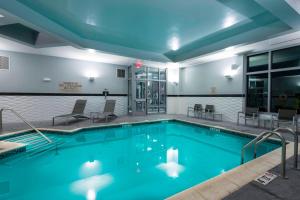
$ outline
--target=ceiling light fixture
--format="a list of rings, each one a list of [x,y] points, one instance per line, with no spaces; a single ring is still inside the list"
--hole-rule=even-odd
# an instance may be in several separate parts
[[[225,51],[231,51],[235,49],[235,48],[236,47],[233,46],[225,48]]]
[[[171,49],[171,50],[175,51],[179,49],[179,38],[175,36],[173,37],[172,37],[169,43],[169,45]]]
[[[223,28],[227,28],[231,26],[236,23],[236,18],[233,16],[229,16],[227,17],[226,17],[223,23]]]
[[[88,49],[87,51],[90,53],[96,53],[96,50],[94,49]]]

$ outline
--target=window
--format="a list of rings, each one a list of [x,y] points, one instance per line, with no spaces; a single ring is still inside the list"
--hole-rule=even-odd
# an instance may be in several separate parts
[[[166,80],[166,69],[160,69],[160,80]]]
[[[147,78],[146,69],[146,67],[144,66],[140,66],[142,67],[137,68],[135,72],[135,77],[137,80],[141,79],[139,80],[143,80]]]
[[[278,112],[278,109],[282,108],[289,109],[295,109],[299,110],[300,102],[300,70],[288,70],[290,71],[277,72],[273,72],[271,75],[272,79],[271,77],[272,82],[271,83],[271,111],[274,112]]]
[[[125,69],[117,69],[117,77],[120,78],[125,78]]]
[[[291,67],[295,67],[300,66],[300,46],[296,46],[298,47],[293,47],[285,49],[277,50],[272,52],[272,69],[286,68]]]
[[[154,80],[158,80],[159,78],[159,68],[148,67],[148,79]]]
[[[247,71],[250,72],[260,71],[264,70],[268,70],[268,53],[262,53],[264,54],[260,54],[249,56],[247,58]]]
[[[269,74],[265,73],[264,74],[250,75],[247,76],[247,106],[250,107],[258,107],[260,111],[266,112],[268,107],[268,75]]]
[[[247,57],[247,71],[246,75],[247,93],[246,105],[249,107],[258,107],[262,111],[278,112],[279,108],[292,109],[297,109],[299,114],[300,112],[300,46],[297,46],[284,49],[276,50],[260,54],[252,55]],[[269,82],[271,87],[269,92],[268,85]],[[267,66],[270,60],[270,68]]]

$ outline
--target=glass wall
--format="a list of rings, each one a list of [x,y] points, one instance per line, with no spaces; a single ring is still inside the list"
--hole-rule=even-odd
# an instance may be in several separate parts
[[[260,111],[262,111],[266,112],[268,109],[268,74],[266,73],[262,74],[252,75],[247,76],[247,89],[248,87],[247,96],[247,103],[248,107],[258,107]]]
[[[277,50],[272,52],[272,69],[277,69],[284,68],[295,67],[300,66],[300,46],[296,46],[298,47],[294,47],[285,49]]]
[[[130,88],[128,94],[128,110],[129,114],[138,115],[142,115],[156,113],[166,113],[166,69],[163,69],[151,67],[147,67],[143,66],[144,67],[137,68],[133,66],[130,66],[128,72],[134,74],[127,77],[133,77],[128,79],[128,88]]]
[[[299,46],[276,50],[254,55],[247,56],[247,61],[246,84],[247,89],[246,94],[246,106],[251,107],[258,107],[260,111],[278,112],[278,109],[282,108],[289,109],[297,109],[299,114],[300,108],[300,46]]]
[[[268,57],[269,59],[268,53],[261,53],[263,54],[259,54],[248,56],[247,59],[247,71],[250,72],[266,70],[268,70]]]
[[[271,111],[273,112],[277,112],[279,108],[291,109],[295,109],[299,110],[300,100],[300,70],[291,70],[289,71],[273,72],[271,75],[271,107]]]

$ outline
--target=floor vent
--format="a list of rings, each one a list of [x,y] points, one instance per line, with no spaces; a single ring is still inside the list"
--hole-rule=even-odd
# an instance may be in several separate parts
[[[0,56],[0,70],[9,70],[9,57],[4,56]]]

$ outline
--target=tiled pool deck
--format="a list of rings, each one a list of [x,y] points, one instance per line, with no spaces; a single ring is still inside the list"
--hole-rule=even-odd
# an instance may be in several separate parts
[[[276,165],[280,164],[281,152],[281,148],[267,154],[243,165],[233,169],[224,174],[220,175],[201,184],[195,186],[171,197],[168,199],[177,200],[181,199],[202,200],[215,200],[220,199],[233,200],[242,199],[254,199],[258,200],[263,199],[300,199],[300,195],[297,192],[300,185],[300,172],[291,168],[291,157],[293,154],[293,142],[287,145],[287,158],[290,158],[288,162],[288,169],[287,174],[290,179],[283,179],[279,177],[266,186],[263,186],[253,181],[258,176],[270,170],[276,174],[279,174],[279,167]],[[48,129],[62,131],[62,130],[67,134],[85,127],[98,126],[103,126],[115,124],[139,122],[166,119],[176,119],[201,124],[229,129],[240,132],[244,132],[252,134],[258,134],[264,130],[248,126],[238,126],[234,123],[214,121],[204,120],[192,118],[188,118],[182,115],[148,115],[150,116],[134,117],[128,116],[120,117],[109,123],[93,123],[88,120],[78,122],[67,125],[58,125],[53,127],[50,122],[38,122],[33,124],[41,130]],[[22,132],[28,128],[22,124],[4,124],[3,130],[0,132],[0,136],[6,135],[8,134]],[[286,135],[286,139],[292,141],[292,137],[290,135]]]

